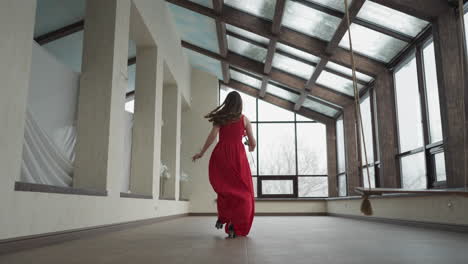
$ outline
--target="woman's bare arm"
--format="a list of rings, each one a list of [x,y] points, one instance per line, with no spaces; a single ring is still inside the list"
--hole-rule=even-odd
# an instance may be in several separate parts
[[[246,130],[248,140],[249,144],[249,151],[252,152],[255,150],[256,146],[256,141],[253,135],[252,128],[250,121],[247,117],[244,116],[244,123]]]
[[[207,150],[212,144],[216,139],[217,136],[219,132],[219,127],[217,126],[213,126],[206,140],[204,145],[199,153],[195,154],[192,158],[193,163],[194,162],[202,157]]]

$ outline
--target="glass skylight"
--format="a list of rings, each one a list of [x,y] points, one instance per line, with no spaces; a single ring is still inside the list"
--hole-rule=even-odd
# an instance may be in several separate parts
[[[352,77],[352,69],[342,66],[333,62],[329,61],[326,66],[326,68],[328,68],[344,74],[350,77]],[[361,80],[365,82],[369,82],[373,80],[375,78],[372,78],[372,77],[362,73],[356,71],[356,75],[357,79]]]
[[[226,24],[226,30],[237,34],[247,38],[256,42],[268,45],[269,43],[269,39],[266,38],[251,32],[231,25],[230,24]]]
[[[175,23],[180,34],[181,39],[195,45],[213,52],[219,53],[219,49],[216,30],[216,25],[214,19],[208,17],[179,6],[172,4],[168,4],[169,7],[175,19]]]
[[[340,11],[344,13],[345,9],[344,0],[307,0],[307,1],[318,4]],[[351,5],[352,1],[353,0],[348,0],[348,7]]]
[[[300,77],[306,80],[310,79],[311,76],[315,69],[313,66],[297,60],[288,57],[278,53],[275,53],[272,65],[273,67]]]
[[[297,94],[282,88],[274,84],[270,83],[268,83],[267,86],[267,92],[283,99],[291,102],[295,102],[299,99],[299,95]]]
[[[354,96],[354,92],[353,83],[352,81],[326,71],[322,71],[322,72],[317,80],[317,83],[339,92],[343,93],[350,96]],[[359,90],[363,88],[363,84],[358,84],[358,88]]]
[[[247,85],[257,89],[260,89],[262,82],[262,80],[256,78],[236,70],[232,69],[230,69],[230,75],[231,79],[233,79]]]
[[[358,18],[366,21],[386,28],[397,32],[402,33],[408,36],[415,37],[429,24],[428,22],[406,14],[371,1],[366,1],[362,7],[358,14]]]
[[[302,106],[311,110],[314,111],[321,113],[330,117],[334,117],[340,112],[336,109],[321,103],[314,99],[310,97],[308,97],[304,102]]]
[[[334,34],[337,28],[341,21],[339,17],[332,16],[312,8],[306,6],[300,3],[288,0],[286,5],[282,22],[283,25],[294,30],[298,31],[310,36],[319,38],[328,41],[330,41]]]
[[[237,9],[256,16],[268,19],[268,20],[272,20],[275,12],[276,0],[226,0],[223,2],[227,5]]]
[[[408,43],[392,37],[359,25],[353,23],[351,26],[353,46],[353,49],[357,52],[383,62],[387,63],[397,55],[402,49],[408,45]],[[338,46],[349,49],[349,44],[348,33],[346,33]]]
[[[228,35],[227,37],[228,45],[229,50],[233,52],[251,59],[261,62],[265,62],[266,57],[267,53],[267,49],[264,48],[256,45],[254,45],[246,41]]]
[[[292,47],[281,43],[277,43],[277,50],[293,55],[299,58],[301,58],[310,62],[317,63],[320,61],[320,58],[311,54]]]
[[[189,49],[184,49],[186,52],[190,62],[193,67],[212,74],[218,77],[218,79],[223,79],[221,68],[221,62],[212,58],[208,57],[197,52],[193,51]]]

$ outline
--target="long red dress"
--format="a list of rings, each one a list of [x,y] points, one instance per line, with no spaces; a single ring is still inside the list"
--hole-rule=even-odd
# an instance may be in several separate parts
[[[209,179],[211,184],[217,195],[217,200],[218,218],[222,223],[226,224],[226,233],[229,224],[233,224],[236,235],[243,236],[248,235],[253,221],[254,213],[254,198],[253,185],[250,167],[247,158],[245,148],[242,142],[242,138],[245,133],[244,116],[241,116],[240,120],[220,127],[219,136],[219,141],[213,151],[209,163]]]

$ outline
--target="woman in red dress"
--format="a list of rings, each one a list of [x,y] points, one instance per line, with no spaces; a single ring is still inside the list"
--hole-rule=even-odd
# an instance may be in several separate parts
[[[233,238],[237,236],[247,236],[250,230],[253,221],[254,213],[254,196],[251,172],[242,140],[243,136],[247,136],[247,142],[250,152],[254,151],[256,143],[250,122],[242,113],[242,99],[238,92],[233,91],[228,94],[224,102],[204,117],[214,124],[201,151],[192,157],[193,161],[195,161],[203,156],[206,151],[215,140],[219,132],[219,141],[213,151],[209,163],[209,179],[211,184],[217,195],[217,201],[218,219],[216,223],[216,228],[221,229],[225,223],[225,230],[229,238]]]

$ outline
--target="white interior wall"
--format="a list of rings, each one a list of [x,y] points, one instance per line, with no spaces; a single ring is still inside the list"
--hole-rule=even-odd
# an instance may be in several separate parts
[[[160,183],[165,185],[159,188],[164,192],[160,194],[160,198],[176,200],[179,197],[176,193],[180,176],[180,122],[181,112],[180,95],[177,86],[172,84],[165,84],[163,90],[163,120],[161,144],[161,162],[168,167],[170,178],[162,178]]]
[[[160,53],[163,57],[172,75],[177,82],[178,87],[180,90],[182,97],[186,104],[190,104],[191,89],[190,86],[190,78],[191,68],[187,57],[180,45],[181,40],[178,34],[171,14],[167,7],[166,1],[156,0],[133,0],[134,5],[140,13],[150,32],[159,50],[164,52]]]
[[[188,212],[189,202],[170,201],[143,199],[121,198],[120,193],[122,186],[120,178],[111,178],[108,187],[108,196],[102,197],[46,193],[20,192],[14,191],[14,182],[18,179],[19,171],[19,166],[16,161],[12,170],[1,166],[0,189],[0,211],[4,212],[0,218],[0,240],[17,237],[110,224],[177,214],[183,214]],[[186,99],[190,93],[190,73],[187,59],[180,48],[178,37],[173,27],[166,25],[171,25],[170,17],[163,1],[155,1],[137,0],[135,4],[141,12],[143,9],[145,22],[158,42],[158,49],[171,69],[175,79],[182,89]],[[19,17],[21,22],[16,23],[16,31],[25,33],[21,43],[30,40],[29,48],[32,49],[32,26],[25,25],[30,19],[34,20],[34,5],[28,1],[22,0],[18,2],[18,8],[8,8],[7,14],[0,12],[9,22],[12,18]],[[9,67],[13,70],[9,74],[19,80],[28,80],[31,55],[21,50],[23,58],[17,62],[18,56],[14,53]],[[24,113],[27,97],[26,93],[17,93],[8,98],[13,102],[24,100],[24,104],[16,104],[14,109],[8,104],[3,105],[7,107],[6,118],[12,113]],[[17,82],[6,80],[7,89],[14,91],[25,85],[29,86],[26,81]],[[22,47],[19,42],[10,46],[0,45],[2,57],[10,61],[6,55],[10,53],[13,46]],[[0,151],[2,159],[12,154],[9,148],[1,147]],[[15,132],[22,139],[22,126],[17,125]],[[21,39],[12,37],[7,33],[5,37],[11,40]],[[6,28],[6,33],[10,32],[10,28]],[[26,14],[29,20],[23,19]],[[9,136],[14,134],[7,131]],[[4,139],[2,130],[2,143]],[[22,145],[14,143],[17,147]],[[0,27],[0,33],[4,30]],[[12,3],[7,2],[7,6]]]
[[[213,202],[216,196],[210,185],[208,178],[208,162],[213,146],[207,151],[204,157],[195,163],[191,162],[191,157],[200,150],[212,126],[207,120],[203,118],[209,111],[216,107],[218,100],[218,79],[214,75],[192,68],[191,80],[192,88],[192,101],[191,108],[186,110],[182,114],[182,118],[181,161],[182,170],[188,174],[190,181],[189,186],[190,212],[216,212],[216,204]]]

